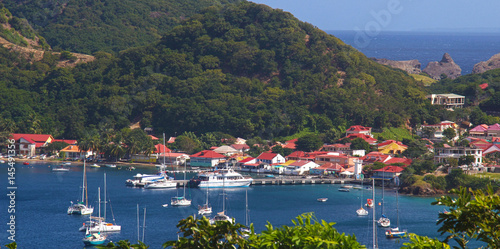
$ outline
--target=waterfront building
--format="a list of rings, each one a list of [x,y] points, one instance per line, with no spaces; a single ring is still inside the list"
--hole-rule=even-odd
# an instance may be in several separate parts
[[[277,153],[273,153],[265,152],[263,153],[262,153],[256,158],[258,163],[259,162],[270,164],[273,164],[282,163],[286,161],[284,157]]]
[[[217,166],[220,162],[225,162],[225,156],[216,152],[209,150],[204,150],[202,151],[194,154],[190,156],[190,165],[193,167],[213,167]]]
[[[85,151],[81,151],[79,147],[76,145],[68,145],[68,146],[64,148],[59,151],[59,155],[60,157],[63,153],[65,154],[65,158],[62,159],[64,159],[68,158],[72,160],[78,160],[86,158],[90,156],[92,156],[93,152],[91,150]]]
[[[321,155],[327,154],[327,152],[321,151],[309,152],[299,151],[295,151],[286,157],[286,160],[297,160],[314,161],[316,160],[316,156]]]
[[[354,160],[357,157],[352,157],[348,155],[342,154],[340,153],[330,152],[326,154],[317,155],[315,159],[315,162],[321,165],[328,162],[333,163],[337,163],[341,165],[346,165],[346,167],[350,167],[355,165]]]
[[[34,156],[40,153],[41,149],[48,146],[54,139],[51,135],[47,134],[23,134],[13,133],[10,138],[15,140],[15,155]]]
[[[397,166],[387,166],[383,168],[376,170],[373,171],[373,176],[371,177],[378,179],[392,179],[399,176],[402,172],[404,169],[404,168]]]
[[[306,161],[300,160],[292,163],[286,166],[285,165],[284,174],[289,175],[302,175],[306,173],[309,173],[310,170],[319,166],[319,165],[314,162],[310,161]]]
[[[327,162],[329,163],[325,163],[315,168],[310,169],[310,174],[313,175],[326,175],[338,173],[345,171],[344,167],[341,165],[337,163],[333,163]]]

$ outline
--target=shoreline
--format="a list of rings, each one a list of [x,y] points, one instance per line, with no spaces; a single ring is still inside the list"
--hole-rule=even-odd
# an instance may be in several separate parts
[[[71,161],[59,160],[47,159],[43,160],[39,159],[27,159],[15,158],[15,162],[26,162],[47,163],[58,164],[67,163],[71,163],[71,166],[83,166],[83,162],[81,161]],[[114,164],[118,166],[116,167],[130,167],[151,168],[155,168],[155,167],[160,164],[148,163],[141,163],[121,162],[101,162],[96,164],[100,165],[98,166],[105,167],[104,164]],[[87,166],[88,166],[95,163],[93,162],[86,162]],[[168,166],[179,167],[178,165],[166,165]]]

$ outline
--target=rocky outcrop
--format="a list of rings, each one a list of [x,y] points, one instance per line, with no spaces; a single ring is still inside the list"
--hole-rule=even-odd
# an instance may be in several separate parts
[[[427,66],[423,71],[423,72],[427,73],[430,77],[434,79],[439,80],[441,79],[441,75],[444,74],[449,78],[454,79],[460,76],[461,76],[461,70],[460,66],[456,64],[448,53],[444,53],[442,60],[439,62],[429,62]]]
[[[474,74],[483,73],[489,70],[500,68],[500,54],[495,54],[497,55],[493,55],[488,61],[483,61],[478,63],[474,65],[472,72]]]
[[[435,189],[429,184],[426,184],[422,186],[414,186],[414,185],[401,188],[400,192],[404,194],[412,195],[417,196],[430,196],[441,195],[445,193],[443,190]]]
[[[372,58],[371,59],[380,64],[385,65],[391,66],[391,67],[403,70],[409,73],[410,74],[420,74],[421,72],[421,63],[417,60],[393,61],[395,60],[393,60]]]

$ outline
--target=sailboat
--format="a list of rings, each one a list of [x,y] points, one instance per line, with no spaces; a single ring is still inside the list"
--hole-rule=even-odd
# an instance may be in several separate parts
[[[93,207],[89,206],[88,203],[88,197],[87,199],[88,194],[87,189],[86,168],[85,160],[84,159],[83,175],[82,192],[81,201],[74,204],[71,200],[71,205],[69,206],[67,210],[67,214],[72,215],[70,214],[89,215],[93,213]]]
[[[250,223],[249,211],[248,206],[248,191],[246,188],[246,193],[245,198],[246,202],[245,207],[245,225],[246,227],[241,229],[244,239],[245,238],[249,237],[251,233],[251,231],[249,227]]]
[[[187,184],[185,180],[186,180],[186,162],[185,164],[184,171],[184,175],[183,192],[183,196],[179,196],[173,197],[171,199],[171,205],[174,206],[190,206],[191,204],[191,200],[187,199],[186,198],[186,186]]]
[[[206,201],[204,205],[200,206],[198,206],[198,214],[201,215],[208,215],[212,213],[212,208],[209,204],[208,198],[209,196],[209,191],[208,193],[209,188],[205,188],[207,189],[206,196]]]
[[[165,138],[165,134],[163,134],[163,143],[164,147],[163,156],[163,164],[160,165],[160,174],[161,178],[156,179],[152,179],[152,180],[145,183],[144,188],[149,189],[156,189],[171,188],[175,188],[177,185],[177,183],[170,179],[166,173],[165,155],[166,153]]]
[[[401,238],[405,236],[406,236],[407,231],[405,230],[400,230],[399,225],[399,203],[398,199],[399,185],[399,178],[397,177],[396,176],[395,181],[397,187],[396,192],[396,200],[397,206],[396,204],[397,210],[397,227],[393,228],[389,228],[385,233],[387,238]]]
[[[85,236],[82,240],[85,245],[93,246],[94,245],[103,245],[107,238],[105,235],[102,235],[100,230],[97,232],[91,232],[89,228],[90,227],[87,227]],[[98,200],[99,204],[101,201],[100,196],[100,188],[98,188]],[[100,220],[100,204],[99,205],[99,215],[98,220]]]
[[[360,208],[356,210],[357,215],[360,216],[366,216],[368,215],[368,211],[363,208],[363,192],[361,189],[361,196],[360,198],[361,202],[361,206]],[[363,185],[363,180],[364,180],[362,177],[361,181],[362,179],[362,183]]]
[[[390,227],[390,219],[385,215],[384,208],[384,187],[385,183],[384,172],[383,170],[382,188],[382,192],[381,209],[381,216],[378,220],[377,222],[380,227]]]
[[[373,230],[372,235],[373,249],[378,249],[377,233],[376,224],[375,226],[376,221],[375,216],[376,214],[375,209],[376,209],[374,205],[373,210],[372,218],[373,216],[372,224],[372,228]],[[373,200],[375,203],[375,180],[376,179],[372,178],[372,194]]]
[[[224,176],[223,179],[223,184],[222,188],[223,192],[222,197],[223,195],[223,207],[222,211],[216,214],[213,218],[209,219],[210,224],[214,224],[216,222],[225,221],[233,223],[233,219],[229,217],[229,216],[225,214],[225,202],[226,198],[225,189],[225,185]]]
[[[106,173],[104,173],[104,216],[100,218],[100,207],[101,203],[99,200],[99,216],[97,217],[90,217],[90,219],[88,223],[84,223],[84,224],[80,229],[80,231],[84,231],[88,229],[91,232],[116,232],[121,231],[121,226],[113,223],[106,222],[107,199],[106,196],[107,191],[106,182]],[[114,222],[114,218],[113,216],[113,220]]]

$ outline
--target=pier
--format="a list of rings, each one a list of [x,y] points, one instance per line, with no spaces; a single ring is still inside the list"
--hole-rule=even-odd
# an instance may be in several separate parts
[[[349,179],[325,178],[309,178],[287,177],[282,177],[278,178],[257,178],[253,179],[252,185],[295,185],[316,184],[360,184],[360,181]],[[190,181],[188,180],[173,180],[177,183],[177,187],[182,187]]]

